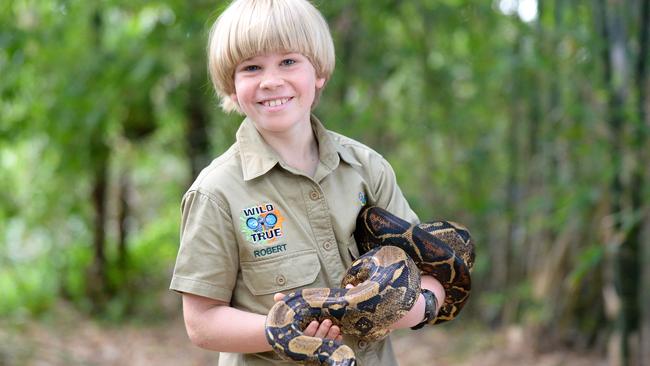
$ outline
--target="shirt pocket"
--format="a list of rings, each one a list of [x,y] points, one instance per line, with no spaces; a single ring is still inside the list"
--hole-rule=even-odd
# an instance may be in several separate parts
[[[316,279],[320,271],[321,266],[315,249],[306,251],[294,252],[283,256],[250,262],[240,262],[243,280],[245,284],[253,295],[259,296],[271,294],[307,285],[313,283]]]

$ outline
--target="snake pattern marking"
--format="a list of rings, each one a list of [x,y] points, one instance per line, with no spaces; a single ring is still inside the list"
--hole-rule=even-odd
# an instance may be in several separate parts
[[[307,336],[301,332],[311,321],[328,319],[341,328],[342,333],[368,341],[375,341],[384,338],[389,332],[388,326],[402,317],[411,309],[420,293],[420,274],[432,275],[442,284],[446,292],[446,297],[436,317],[430,320],[428,324],[436,324],[450,320],[457,316],[469,297],[471,286],[470,272],[474,262],[474,245],[466,228],[453,222],[441,221],[413,225],[381,208],[374,206],[366,206],[359,213],[354,234],[357,245],[363,254],[351,265],[343,279],[340,288],[307,288],[290,293],[270,309],[266,322],[266,339],[282,358],[311,365],[351,366],[356,364],[354,352],[350,347],[338,341]],[[348,284],[355,286],[346,290]]]

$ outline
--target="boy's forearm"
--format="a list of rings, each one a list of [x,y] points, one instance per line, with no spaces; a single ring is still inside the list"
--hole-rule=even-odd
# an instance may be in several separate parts
[[[407,314],[391,326],[391,329],[395,329],[410,328],[420,323],[424,319],[425,303],[424,296],[420,294],[415,304]],[[431,276],[423,275],[421,278],[421,286],[423,289],[427,289],[433,292],[437,300],[438,304],[436,311],[438,311],[444,302],[445,296],[445,290],[438,280]]]
[[[184,294],[183,299],[186,328],[192,343],[202,348],[221,352],[252,353],[270,351],[271,347],[265,337],[265,322],[266,316],[248,312],[233,308],[225,304],[221,305],[205,304],[202,299]]]
[[[271,347],[268,343],[265,336],[265,326],[266,316],[248,312],[233,308],[227,304],[190,294],[183,294],[183,302],[184,316],[187,331],[192,343],[202,348],[223,352],[248,353],[254,353],[270,351]],[[391,326],[392,329],[409,328],[419,324],[424,316],[424,300],[421,294],[412,309],[406,315]],[[431,276],[422,276],[421,287],[432,291],[438,301],[438,310],[444,301],[445,291],[441,284]]]

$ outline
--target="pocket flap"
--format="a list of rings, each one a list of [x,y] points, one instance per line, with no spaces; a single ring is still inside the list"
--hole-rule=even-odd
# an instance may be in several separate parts
[[[257,296],[270,294],[307,285],[313,283],[318,275],[321,267],[317,254],[315,250],[296,252],[278,257],[252,262],[241,262],[241,266],[243,281],[252,293]]]

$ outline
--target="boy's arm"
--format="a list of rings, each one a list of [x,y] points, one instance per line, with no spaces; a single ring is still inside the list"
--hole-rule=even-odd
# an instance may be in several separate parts
[[[183,311],[186,329],[189,337],[193,344],[206,349],[223,352],[246,353],[253,353],[270,351],[271,347],[268,343],[265,336],[265,326],[266,316],[240,310],[230,307],[228,303],[221,301],[187,293],[182,293]],[[338,327],[332,326],[331,321],[327,320],[320,323],[314,321],[304,330],[304,334],[321,338],[340,339],[340,331]]]
[[[266,316],[240,310],[230,307],[228,303],[221,301],[187,293],[183,293],[183,311],[186,329],[189,337],[193,344],[206,349],[224,352],[253,353],[270,351],[271,347],[268,343],[265,336],[265,324]],[[419,324],[424,316],[424,300],[421,294],[415,305],[406,315],[391,326],[392,329],[409,328]],[[341,339],[339,327],[332,326],[330,320],[326,320],[321,323],[314,321],[304,330],[304,334],[322,338]],[[438,301],[438,311],[445,298],[445,290],[439,282],[431,276],[426,275],[421,277],[421,287],[428,289],[434,293]],[[283,295],[279,294],[275,298],[276,302]]]
[[[407,314],[399,320],[391,325],[390,329],[410,328],[419,324],[424,319],[425,303],[424,296],[420,294],[415,304]],[[421,288],[431,290],[436,298],[438,305],[436,309],[436,314],[444,302],[445,296],[445,290],[438,280],[436,280],[433,276],[423,275],[421,278]]]

